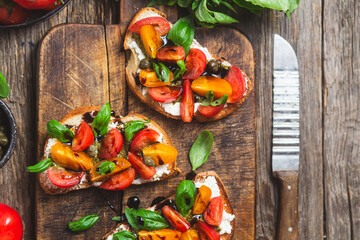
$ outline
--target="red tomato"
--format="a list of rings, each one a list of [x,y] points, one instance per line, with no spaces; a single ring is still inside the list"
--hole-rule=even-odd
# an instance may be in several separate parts
[[[47,170],[47,174],[50,181],[56,186],[63,188],[68,188],[74,186],[79,183],[84,173],[80,173],[69,171],[55,167],[49,167]]]
[[[171,27],[169,23],[165,18],[161,17],[149,17],[144,19],[143,19],[136,22],[129,28],[129,30],[135,33],[139,34],[140,32],[140,28],[145,25],[153,25],[155,29],[161,36],[165,35],[169,32]]]
[[[163,86],[161,87],[153,87],[149,88],[149,93],[152,99],[158,102],[169,103],[174,101],[180,96],[182,92],[182,88],[181,87],[171,86]]]
[[[181,231],[182,232],[186,232],[191,226],[189,222],[179,213],[172,208],[168,206],[164,206],[162,209],[162,213],[166,219],[170,224],[173,227],[177,230]]]
[[[164,62],[175,63],[177,63],[177,61],[184,60],[185,60],[185,51],[183,47],[179,46],[165,46],[157,51],[157,59]]]
[[[209,224],[214,226],[218,226],[221,224],[223,216],[223,205],[221,197],[215,197],[211,199],[209,204],[207,208],[203,214],[204,218],[205,221]]]
[[[99,157],[105,159],[110,159],[116,156],[120,151],[123,145],[123,138],[119,130],[115,129],[111,129],[107,134],[102,142],[99,152]]]
[[[84,121],[82,121],[77,129],[74,137],[72,141],[72,150],[77,151],[82,151],[88,148],[94,141],[94,134],[90,126]]]
[[[209,118],[210,118],[216,115],[223,109],[225,104],[221,104],[223,105],[215,106],[210,106],[212,105],[206,106],[201,106],[201,104],[198,108],[198,110],[202,116]]]
[[[199,49],[191,48],[187,56],[185,61],[186,71],[182,78],[192,80],[198,78],[205,71],[206,65],[206,57],[204,53],[200,50]]]
[[[203,236],[205,236],[207,240],[220,240],[220,233],[216,231],[213,227],[206,223],[201,221],[198,221],[196,224],[196,229],[198,230],[202,240],[204,239]]]
[[[135,154],[137,154],[144,148],[155,142],[157,142],[160,137],[160,134],[157,132],[155,130],[146,128],[147,129],[143,129],[136,134],[131,143],[130,147],[130,151]]]
[[[12,2],[5,2],[4,0],[0,0],[0,6],[4,6],[0,8],[0,23],[2,24],[9,25],[13,25],[22,23],[27,19],[29,15],[29,11],[24,9],[18,5]]]
[[[50,11],[56,8],[61,5],[62,5],[62,1],[61,0],[57,0],[54,4],[49,5],[49,6],[44,8],[44,10],[49,11]]]
[[[183,91],[181,100],[180,105],[180,113],[183,121],[186,122],[191,122],[194,114],[194,95],[191,89],[191,83],[189,80],[185,80],[183,84]]]
[[[133,168],[129,168],[125,170],[115,175],[114,175],[109,179],[103,182],[103,183],[98,187],[103,189],[116,191],[125,189],[131,185],[135,177],[135,171]]]
[[[24,8],[29,9],[42,9],[47,7],[55,3],[58,0],[12,0],[14,1]]]
[[[129,153],[129,161],[132,165],[137,173],[140,177],[146,180],[150,179],[156,174],[156,170],[154,167],[148,166],[143,162],[142,158],[130,152]]]
[[[22,239],[23,231],[23,227],[21,218],[17,211],[10,207],[4,204],[0,203],[0,239],[3,240],[20,240]]]
[[[246,81],[244,76],[240,69],[234,66],[232,66],[229,70],[229,71],[226,77],[225,78],[230,84],[232,88],[232,95],[230,96],[229,97],[227,101],[229,103],[234,103],[240,100],[243,96],[245,92],[246,88]]]

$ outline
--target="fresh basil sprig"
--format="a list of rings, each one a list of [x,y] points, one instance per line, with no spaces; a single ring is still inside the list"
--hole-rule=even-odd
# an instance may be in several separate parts
[[[211,106],[218,106],[223,104],[227,102],[228,96],[227,94],[224,94],[222,97],[216,100],[211,102],[211,104],[210,102]]]
[[[149,123],[151,120],[149,119],[145,121],[138,121],[140,120],[134,121],[133,121],[126,123],[124,128],[125,130],[125,139],[129,142],[134,137],[135,133],[139,131],[145,127],[145,123]]]
[[[205,100],[200,104],[203,106],[218,106],[223,104],[226,103],[227,100],[229,95],[225,94],[220,98],[214,101],[213,102],[214,96],[213,91],[207,91],[205,96]]]
[[[177,45],[178,45],[182,46],[185,50],[186,56],[190,50],[190,47],[193,41],[194,37],[195,29],[194,22],[192,16],[188,16],[184,18],[180,18],[172,27],[169,32],[167,36],[167,38]]]
[[[99,165],[97,168],[95,172],[101,175],[106,175],[110,173],[114,170],[116,166],[114,162],[110,161],[105,161],[100,164]]]
[[[192,167],[193,172],[194,171],[198,168],[205,163],[209,155],[214,139],[212,134],[208,131],[202,131],[197,138],[190,149],[189,156]]]
[[[74,133],[69,129],[61,124],[57,121],[56,120],[52,120],[47,122],[47,129],[48,133],[52,138],[56,138],[57,139],[61,142],[63,143],[70,142],[74,136]]]
[[[177,69],[174,73],[173,81],[181,78],[184,73],[186,72],[186,68],[185,63],[183,60],[179,60],[178,62],[177,60],[177,64],[179,68],[180,69]]]
[[[113,235],[113,240],[135,240],[137,239],[135,235],[134,235],[129,231],[126,230],[118,232]]]
[[[51,158],[46,158],[48,159],[44,159],[36,164],[32,166],[28,166],[27,168],[29,172],[37,173],[42,172],[48,169],[52,164],[53,163]]]
[[[190,180],[183,180],[178,186],[176,191],[176,195],[175,202],[177,208],[182,216],[186,216],[194,204],[194,201],[196,190],[195,184]]]
[[[113,217],[112,220],[114,221],[121,222],[121,216],[115,216],[117,217]]]
[[[163,82],[169,82],[170,78],[170,74],[171,72],[163,63],[159,62],[157,63],[153,62],[153,68],[159,80]]]
[[[125,214],[128,221],[131,226],[138,230],[156,230],[165,228],[169,227],[169,225],[166,221],[159,213],[148,210],[142,209],[135,210],[130,208],[126,208],[125,210]]]
[[[4,76],[3,76],[1,72],[0,73],[0,98],[6,98],[9,94],[10,90],[8,85],[6,81]]]
[[[98,215],[89,215],[84,217],[83,217],[78,220],[79,221],[73,222],[69,222],[68,225],[69,229],[74,232],[78,232],[86,230],[90,228],[98,221],[99,217]]]
[[[111,111],[110,104],[108,103],[106,103],[100,110],[95,117],[93,122],[92,125],[92,126],[99,132],[94,131],[94,133],[96,137],[98,132],[101,135],[105,135],[106,134],[108,130],[108,126],[110,121],[111,115]]]

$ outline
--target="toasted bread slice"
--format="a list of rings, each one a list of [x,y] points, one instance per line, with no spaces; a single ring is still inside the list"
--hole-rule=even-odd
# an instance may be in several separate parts
[[[63,194],[71,191],[83,189],[91,187],[96,185],[86,179],[86,173],[80,183],[72,187],[66,188],[62,188],[58,187],[51,183],[47,175],[47,170],[38,174],[38,178],[41,186],[44,191],[48,194],[54,195],[59,194]],[[92,106],[87,107],[82,107],[75,109],[71,111],[62,118],[59,122],[64,125],[73,126],[78,126],[82,120],[83,115],[88,112],[99,111],[102,107]],[[164,179],[175,175],[181,171],[176,167],[176,161],[175,161],[167,165],[160,166],[162,174],[161,175],[155,175],[152,179],[148,180],[139,179],[135,179],[133,183],[134,185],[138,185],[150,182],[160,181]],[[156,130],[162,137],[161,142],[168,145],[172,145],[171,141],[165,131],[157,124],[153,121],[149,121],[151,122],[144,124],[149,128]],[[128,122],[136,120],[148,120],[145,116],[138,114],[130,113],[129,115],[116,119],[112,116],[111,121],[119,121],[125,124]],[[49,136],[44,147],[44,154],[40,160],[47,158],[51,147],[49,144]]]
[[[225,187],[222,182],[218,175],[213,171],[208,171],[210,172],[204,172],[197,174],[194,180],[193,180],[197,187],[201,185],[206,179],[210,177],[214,177],[219,188],[220,197],[221,197],[224,207],[224,211],[225,211],[229,214],[234,215],[233,210],[227,193]],[[126,221],[118,223],[114,229],[113,229],[102,238],[102,240],[113,240],[112,235],[120,231],[126,230],[130,230],[130,226]],[[225,233],[221,234],[221,239],[224,240],[228,240],[232,239],[234,233],[235,219],[234,219],[229,223],[231,226],[231,232],[229,233]],[[149,208],[148,209],[148,210],[155,211],[156,208],[162,204],[162,202],[158,204]],[[174,200],[176,196],[173,196],[163,201],[170,199]]]
[[[126,73],[126,77],[129,87],[134,94],[144,103],[156,111],[170,118],[181,120],[181,115],[174,115],[165,111],[164,107],[158,102],[152,99],[148,93],[147,88],[136,82],[135,76],[139,73],[140,54],[145,54],[139,35],[132,32],[129,29],[134,23],[142,19],[150,17],[161,17],[166,18],[166,15],[155,8],[148,7],[140,10],[135,16],[131,22],[126,33],[124,43],[124,50],[131,50],[130,56],[127,60]],[[207,118],[201,115],[198,110],[194,114],[195,119],[200,122],[205,122],[214,121],[225,117],[235,111],[235,109],[243,103],[249,95],[253,87],[249,77],[242,71],[246,80],[246,89],[242,98],[237,103],[227,103],[220,113],[211,118]],[[194,39],[191,47],[200,49],[204,52],[208,59],[214,59],[220,61],[229,67],[231,64],[225,60],[218,58],[212,54],[205,48],[200,45],[197,40]]]

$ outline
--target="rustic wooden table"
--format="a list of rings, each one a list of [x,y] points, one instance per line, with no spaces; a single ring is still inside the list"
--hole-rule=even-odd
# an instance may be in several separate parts
[[[257,102],[257,147],[256,158],[257,168],[256,221],[256,239],[274,239],[277,222],[278,196],[278,187],[271,174],[271,123],[273,34],[277,33],[286,38],[293,46],[298,56],[301,86],[301,146],[299,214],[300,218],[299,239],[360,239],[360,177],[359,144],[360,130],[359,125],[360,109],[359,105],[360,89],[360,2],[355,0],[326,1],[316,0],[301,0],[300,6],[288,21],[284,14],[266,11],[259,17],[243,11],[240,23],[235,26],[248,36],[254,47],[257,61],[256,72],[257,85],[255,87]],[[34,189],[35,177],[25,171],[25,167],[35,162],[36,122],[35,103],[36,61],[38,43],[45,33],[54,26],[63,23],[117,24],[120,13],[120,5],[112,0],[95,1],[81,0],[73,0],[66,9],[50,20],[28,28],[5,30],[0,30],[0,70],[8,80],[11,90],[9,97],[5,100],[12,110],[17,120],[19,134],[16,150],[10,162],[0,170],[0,202],[11,205],[20,213],[24,223],[24,239],[34,239]]]

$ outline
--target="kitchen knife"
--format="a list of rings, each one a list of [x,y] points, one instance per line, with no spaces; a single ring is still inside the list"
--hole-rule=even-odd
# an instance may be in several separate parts
[[[273,176],[280,181],[280,204],[279,219],[277,231],[277,239],[284,240],[289,240],[298,239],[298,175],[300,142],[299,141],[300,133],[299,129],[300,125],[299,102],[299,77],[297,57],[291,45],[279,35],[275,34],[274,39],[273,101],[273,120],[272,143],[272,164]]]

